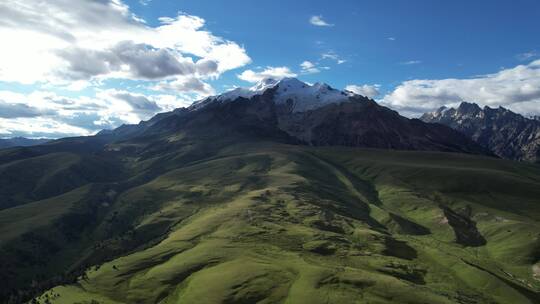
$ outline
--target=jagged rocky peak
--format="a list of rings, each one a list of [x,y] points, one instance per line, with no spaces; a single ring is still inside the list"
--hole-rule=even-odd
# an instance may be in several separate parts
[[[433,113],[435,113],[439,114],[444,112],[445,111],[449,109],[448,107],[444,106],[443,106],[439,108]]]
[[[482,109],[476,103],[462,102],[457,109],[457,111],[459,114],[466,115],[475,115],[479,113]]]
[[[465,134],[481,145],[490,149],[497,155],[504,158],[519,160],[536,161],[540,161],[540,121],[531,119],[502,107],[493,108],[486,106],[482,108],[474,103],[463,102],[456,109],[443,107],[433,112],[424,114],[421,118],[424,122],[444,124]]]
[[[447,115],[454,115],[456,111],[454,108],[449,108],[445,106],[442,106],[436,110],[431,112],[424,113],[421,118],[423,120],[431,120],[435,119],[440,118]]]
[[[337,103],[345,101],[356,94],[351,92],[338,90],[325,83],[318,82],[312,85],[301,81],[296,78],[283,78],[279,80],[271,78],[265,78],[253,86],[248,88],[236,88],[217,96],[213,96],[196,102],[190,107],[193,109],[198,109],[209,103],[216,102],[226,102],[233,101],[239,98],[245,98],[249,99],[257,95],[261,95],[270,89],[274,89],[273,101],[277,104],[289,104],[293,112],[301,112],[317,108],[332,103]]]
[[[481,107],[475,103],[463,102],[456,108],[443,106],[435,111],[424,114],[421,119],[427,122],[437,122],[442,123],[442,121],[448,121],[457,124],[468,122],[478,122],[487,119],[491,121],[506,122],[510,120],[515,121],[520,121],[534,123],[538,122],[535,119],[526,117],[501,106],[494,108],[487,106]]]
[[[420,118],[425,121],[434,122],[429,120],[446,119],[463,119],[475,117],[480,117],[484,115],[483,111],[484,111],[489,107],[486,107],[483,109],[475,103],[465,102],[461,102],[457,108],[443,106],[432,112],[426,113]]]

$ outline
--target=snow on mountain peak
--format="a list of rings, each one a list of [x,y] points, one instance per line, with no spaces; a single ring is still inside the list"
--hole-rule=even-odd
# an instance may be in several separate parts
[[[256,85],[250,88],[251,91],[258,92],[263,92],[267,89],[275,86],[279,81],[273,78],[265,78],[257,83]]]
[[[334,89],[327,84],[323,83],[316,83],[312,85],[302,82],[295,78],[288,78],[278,82],[275,98],[275,102],[279,104],[282,103],[291,103],[293,112],[301,112],[317,108],[328,104],[346,101],[355,94]]]
[[[303,82],[295,78],[285,78],[278,80],[271,78],[266,78],[249,88],[236,88],[217,96],[213,96],[194,103],[190,108],[197,109],[211,102],[221,102],[232,101],[241,97],[249,99],[257,95],[261,95],[269,89],[275,88],[274,100],[276,104],[290,104],[293,112],[301,112],[317,108],[328,104],[346,101],[355,94],[351,92],[337,90],[331,87],[327,84],[318,82],[312,85]]]

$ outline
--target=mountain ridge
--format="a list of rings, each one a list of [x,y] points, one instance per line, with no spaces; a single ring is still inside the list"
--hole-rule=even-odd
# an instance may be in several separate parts
[[[420,119],[426,122],[443,124],[461,132],[465,134],[478,143],[494,152],[498,156],[509,159],[529,161],[536,162],[540,162],[540,121],[527,118],[502,107],[496,108],[491,108],[487,106],[483,108],[474,103],[463,102],[456,108],[452,108],[442,107],[433,112],[424,114]]]
[[[212,116],[215,121],[209,119],[205,123],[212,124],[221,120],[222,128],[226,128],[243,123],[245,130],[237,129],[238,132],[249,132],[249,128],[265,129],[266,134],[285,132],[290,137],[288,142],[295,142],[310,145],[337,145],[376,148],[441,151],[484,154],[491,155],[489,151],[476,144],[458,132],[446,127],[425,124],[419,120],[406,118],[366,97],[349,92],[336,90],[326,84],[317,83],[311,86],[294,78],[286,78],[280,81],[266,79],[249,89],[236,89],[220,95],[201,100],[186,108],[180,108],[170,112],[158,114],[149,120],[135,125],[126,125],[112,131],[104,131],[97,134],[123,138],[127,138],[155,133],[168,132],[171,124],[181,125],[186,119],[185,125],[193,125],[201,117]],[[283,134],[277,136],[283,138]]]

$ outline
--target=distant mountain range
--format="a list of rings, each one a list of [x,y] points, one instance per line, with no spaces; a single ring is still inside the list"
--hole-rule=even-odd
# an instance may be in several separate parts
[[[485,107],[481,108],[477,104],[464,102],[456,108],[451,108],[443,107],[431,113],[424,114],[421,118],[424,122],[444,124],[467,135],[476,142],[492,151],[500,157],[508,159],[540,162],[540,121],[536,119],[530,119],[502,107],[496,108]]]
[[[30,146],[42,144],[47,142],[51,140],[42,138],[38,139],[33,139],[21,137],[14,137],[12,138],[0,138],[0,149],[5,148],[21,146],[22,147],[26,146]]]

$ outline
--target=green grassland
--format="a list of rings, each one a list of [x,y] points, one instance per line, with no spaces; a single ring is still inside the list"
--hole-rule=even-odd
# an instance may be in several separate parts
[[[540,303],[540,166],[485,157],[450,153],[393,151],[335,147],[321,148],[263,142],[220,144],[193,142],[183,140],[175,148],[140,147],[134,142],[109,146],[114,151],[141,149],[144,153],[115,152],[113,156],[123,166],[113,180],[104,181],[92,176],[77,179],[63,190],[32,201],[31,196],[21,197],[17,206],[0,210],[1,253],[4,280],[18,278],[11,288],[24,286],[33,280],[76,272],[76,277],[53,280],[47,290],[32,301],[42,303],[373,303],[502,303]],[[26,183],[29,194],[50,178],[42,174]],[[78,160],[62,154],[64,167],[73,168]],[[19,159],[1,164],[0,169],[16,165]],[[171,146],[178,139],[169,138]]]
[[[0,281],[4,303],[15,303],[40,291],[33,303],[386,303],[538,303],[540,298],[540,166],[471,155],[429,152],[409,152],[335,147],[321,148],[246,140],[225,136],[210,138],[191,137],[180,132],[157,142],[144,139],[110,144],[101,153],[82,153],[78,151],[31,153],[25,150],[0,150],[1,195],[4,203],[0,207]]]

